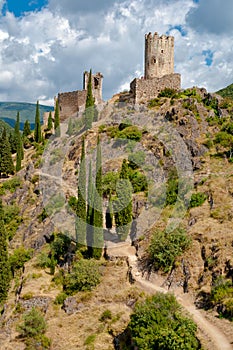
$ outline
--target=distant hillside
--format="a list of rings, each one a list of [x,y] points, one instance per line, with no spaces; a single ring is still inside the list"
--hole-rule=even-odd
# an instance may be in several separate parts
[[[0,121],[0,135],[1,135],[4,128],[6,129],[7,134],[8,134],[12,131],[13,131],[12,127],[7,123],[5,121],[1,120]]]
[[[0,119],[5,121],[7,123],[13,127],[15,123],[17,112],[21,113],[20,114],[20,121],[21,123],[20,128],[22,131],[24,122],[27,120],[30,122],[32,130],[34,126],[35,115],[36,109],[36,104],[29,103],[7,102],[0,102]],[[42,120],[44,112],[48,112],[53,110],[53,107],[49,106],[40,105],[40,114],[41,120]]]
[[[216,92],[218,94],[223,97],[225,97],[233,99],[233,84],[231,84],[225,88],[222,89]]]

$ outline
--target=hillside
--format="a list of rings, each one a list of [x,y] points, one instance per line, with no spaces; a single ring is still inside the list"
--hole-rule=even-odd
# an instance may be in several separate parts
[[[232,251],[233,163],[232,151],[233,145],[233,104],[214,94],[210,94],[204,89],[193,88],[176,93],[166,90],[161,97],[136,107],[131,104],[118,104],[117,99],[105,104],[92,128],[84,131],[82,118],[73,121],[72,125],[66,121],[61,125],[61,138],[52,138],[44,145],[40,144],[26,149],[22,168],[13,179],[1,179],[0,190],[5,210],[5,227],[10,237],[9,254],[15,257],[11,266],[15,269],[8,298],[1,314],[0,348],[24,350],[27,339],[20,337],[17,326],[22,320],[23,315],[34,306],[41,309],[47,324],[46,336],[52,340],[51,349],[82,349],[89,350],[134,349],[129,328],[130,317],[135,310],[135,302],[144,302],[146,297],[159,291],[165,295],[173,292],[182,307],[183,317],[191,316],[197,325],[197,338],[201,345],[198,349],[212,350],[231,349],[233,340],[232,313],[233,290],[232,285],[233,268]],[[73,210],[76,206],[77,188],[77,178],[80,174],[82,139],[85,134],[86,153],[85,158],[87,175],[90,162],[95,176],[97,137],[99,135],[102,153],[103,193],[103,209],[106,214],[111,200],[116,200],[117,182],[123,159],[127,159],[132,190],[133,228],[126,240],[119,239],[114,222],[112,227],[107,227],[107,215],[103,216],[105,255],[99,260],[82,258],[89,252],[81,249],[75,253],[75,227],[77,218]],[[99,280],[90,290],[78,287],[78,282],[87,269],[90,274],[89,283]],[[164,327],[161,338],[174,335]],[[177,236],[185,241],[183,247],[177,243]],[[32,345],[35,349],[50,348],[40,346]],[[146,327],[139,328],[142,335]],[[175,245],[170,246],[169,236]]]
[[[233,99],[233,84],[230,84],[230,85],[216,92],[216,93],[225,98],[228,98]]]
[[[27,120],[30,122],[32,130],[34,128],[36,105],[37,104],[18,102],[0,102],[0,119],[4,121],[10,125],[10,126],[14,127],[15,122],[17,113],[18,111],[20,114],[20,129],[23,130],[23,126],[25,121]],[[48,106],[40,105],[40,116],[42,121],[43,115],[46,112],[53,111],[53,107]]]

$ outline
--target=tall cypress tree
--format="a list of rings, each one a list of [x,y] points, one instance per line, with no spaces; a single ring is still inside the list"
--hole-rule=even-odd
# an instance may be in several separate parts
[[[15,136],[17,145],[16,152],[16,172],[20,170],[21,168],[21,162],[24,157],[24,153],[22,139],[20,131],[20,119],[19,112],[17,112],[17,115],[15,127]]]
[[[93,210],[94,202],[94,186],[92,176],[92,164],[90,160],[89,167],[88,180],[87,199],[87,228],[86,235],[88,251],[88,255],[91,257],[93,253],[92,247],[93,239],[93,222],[94,208]]]
[[[80,249],[80,248],[85,249],[86,247],[86,172],[85,151],[85,140],[83,136],[82,142],[81,161],[79,170],[78,181],[78,196],[76,210],[76,234],[77,248]]]
[[[95,112],[94,103],[95,105],[95,100],[92,93],[92,70],[90,69],[88,80],[87,89],[87,94],[85,108],[84,116],[85,118],[85,128],[86,130],[91,128],[92,127],[92,123],[94,119]]]
[[[52,130],[53,124],[52,116],[52,112],[50,111],[49,113],[47,127],[47,131],[48,131]]]
[[[96,168],[96,181],[95,185],[94,204],[93,228],[93,257],[97,259],[101,258],[104,240],[103,235],[103,220],[102,197],[102,161],[101,148],[99,136],[98,135],[97,145]]]
[[[23,132],[23,136],[26,137],[30,135],[31,133],[31,129],[30,124],[28,120],[26,120],[24,124]]]
[[[55,136],[58,137],[61,135],[60,124],[60,118],[59,109],[58,100],[57,98],[55,107],[54,122]]]
[[[10,271],[8,258],[7,237],[4,226],[3,217],[2,199],[0,197],[0,305],[7,297],[10,281]]]
[[[41,127],[40,120],[39,102],[40,101],[37,101],[36,109],[35,120],[35,125],[34,136],[35,142],[40,143],[42,139]]]
[[[114,201],[114,208],[115,216],[116,230],[120,240],[122,241],[126,240],[128,234],[129,234],[132,218],[132,187],[128,177],[128,167],[126,159],[124,159],[122,165],[120,173],[120,180],[117,185],[117,200]]]
[[[14,172],[14,164],[12,159],[11,150],[10,144],[7,136],[5,128],[4,127],[2,134],[2,136],[0,142],[0,161],[1,159],[0,166],[0,175],[3,174],[7,175],[9,174],[13,174]]]

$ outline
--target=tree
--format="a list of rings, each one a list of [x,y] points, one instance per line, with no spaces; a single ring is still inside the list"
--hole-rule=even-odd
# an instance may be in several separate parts
[[[5,230],[3,219],[3,214],[2,201],[0,198],[0,305],[7,297],[10,280],[10,273],[8,256],[7,237]]]
[[[134,346],[142,350],[151,350],[155,349],[168,350],[191,350],[200,349],[200,344],[196,337],[196,332],[197,328],[194,322],[190,319],[182,315],[182,311],[180,306],[177,302],[174,295],[170,294],[157,293],[151,297],[147,297],[144,301],[137,303],[130,318],[129,328]]]
[[[0,145],[0,161],[1,159],[0,166],[0,175],[3,174],[7,175],[9,174],[13,174],[14,172],[14,166],[11,154],[11,150],[8,138],[5,129],[3,129],[2,138],[1,136]]]
[[[116,230],[120,240],[123,241],[127,238],[128,232],[129,234],[132,218],[132,187],[130,182],[128,178],[128,167],[126,159],[124,159],[122,165],[116,191],[117,193],[117,198],[114,202],[115,221],[116,225]]]
[[[85,120],[85,128],[86,130],[91,128],[92,127],[92,123],[94,119],[95,113],[95,107],[94,109],[95,100],[92,93],[92,70],[90,69],[88,80],[87,89],[87,94],[85,108],[84,116]]]
[[[103,220],[102,197],[102,161],[101,148],[99,136],[98,135],[97,144],[96,167],[96,177],[94,197],[94,202],[93,225],[93,242],[92,246],[93,252],[93,257],[97,259],[101,258],[104,240],[103,237]]]
[[[86,171],[85,150],[85,140],[83,136],[82,143],[81,160],[78,178],[78,197],[76,211],[76,234],[77,248],[82,248],[82,249],[86,247]]]
[[[47,131],[48,131],[52,130],[53,124],[52,116],[52,112],[50,110],[49,114],[47,126]]]
[[[87,224],[86,238],[87,240],[88,254],[91,258],[93,251],[92,252],[93,233],[93,220],[94,208],[93,210],[94,202],[94,186],[92,176],[92,164],[90,160],[89,167],[88,181],[87,198],[87,216],[86,220]]]
[[[55,136],[58,137],[61,135],[60,124],[60,118],[59,109],[58,100],[57,98],[55,107],[54,122]]]
[[[30,124],[28,120],[26,120],[24,124],[23,132],[23,136],[26,137],[28,137],[31,133],[31,129]]]
[[[16,146],[16,172],[18,172],[21,168],[21,162],[24,157],[24,153],[22,140],[20,130],[20,119],[19,112],[17,112],[17,116],[15,125],[14,134],[15,132]]]
[[[40,143],[42,139],[41,126],[40,119],[39,102],[40,101],[37,101],[36,110],[35,119],[35,123],[34,138],[35,142]]]

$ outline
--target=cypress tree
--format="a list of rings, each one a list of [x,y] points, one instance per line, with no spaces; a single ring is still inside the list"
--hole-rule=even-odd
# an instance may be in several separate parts
[[[52,116],[52,112],[50,110],[49,114],[47,126],[47,131],[48,131],[52,130],[53,124]]]
[[[31,130],[29,121],[27,119],[24,124],[23,132],[23,136],[26,137],[30,135],[31,134]]]
[[[130,229],[132,218],[132,187],[130,182],[128,178],[128,167],[126,159],[124,159],[122,165],[120,173],[120,180],[117,185],[117,200],[114,201],[114,209],[115,215],[116,231],[120,240],[122,241],[126,240],[128,234]]]
[[[24,157],[24,153],[22,140],[20,130],[20,119],[19,112],[17,112],[17,115],[15,127],[14,133],[15,131],[15,136],[17,145],[16,152],[16,172],[20,170],[21,168],[21,162]]]
[[[7,297],[10,281],[10,272],[8,256],[7,241],[7,237],[4,226],[3,217],[2,199],[0,197],[0,303],[2,303]]]
[[[88,80],[87,89],[87,94],[85,108],[84,116],[85,118],[85,128],[86,130],[91,128],[92,127],[92,123],[94,119],[95,110],[94,107],[95,100],[92,93],[92,70],[90,69]]]
[[[58,137],[61,135],[60,124],[60,118],[59,111],[58,98],[56,101],[55,111],[54,118],[54,122],[55,136]]]
[[[89,167],[88,181],[87,200],[87,226],[86,237],[87,241],[88,253],[89,257],[91,257],[93,253],[92,247],[93,239],[93,216],[94,212],[93,208],[94,204],[94,186],[92,176],[92,164],[90,160]]]
[[[103,237],[103,220],[102,197],[102,161],[101,148],[99,136],[98,135],[97,145],[96,168],[96,180],[95,184],[94,203],[93,227],[93,242],[92,246],[93,252],[93,257],[97,259],[101,258],[104,240]]]
[[[4,127],[0,143],[0,160],[1,158],[0,167],[0,175],[3,174],[7,175],[9,174],[13,174],[14,172],[14,166],[11,153],[11,149],[10,145],[6,132],[5,128]]]
[[[36,110],[35,119],[35,123],[34,138],[35,142],[40,143],[42,138],[41,130],[40,117],[39,105],[39,101],[37,101]]]
[[[78,195],[76,211],[77,218],[76,219],[76,235],[77,247],[78,249],[82,248],[82,250],[85,249],[86,245],[86,191],[86,172],[85,151],[85,140],[83,136],[82,142],[81,161],[79,170],[78,181]]]

